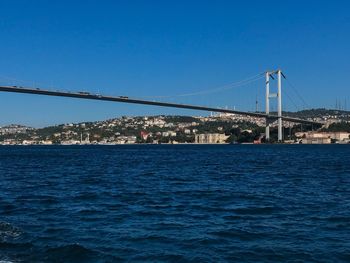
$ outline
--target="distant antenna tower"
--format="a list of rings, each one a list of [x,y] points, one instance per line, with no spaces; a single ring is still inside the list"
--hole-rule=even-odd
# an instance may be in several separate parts
[[[344,110],[347,111],[347,98],[345,98],[344,102],[345,106],[344,104]]]
[[[256,103],[256,107],[255,111],[258,112],[259,110],[258,102],[258,98],[256,95],[256,100],[255,105]]]

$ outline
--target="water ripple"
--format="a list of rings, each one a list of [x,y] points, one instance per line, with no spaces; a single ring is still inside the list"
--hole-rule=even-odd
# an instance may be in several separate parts
[[[55,147],[0,147],[0,262],[199,262],[262,262],[350,262],[350,148],[346,145],[313,146],[293,145],[221,145],[212,146],[198,145],[128,146],[110,147],[97,146]]]

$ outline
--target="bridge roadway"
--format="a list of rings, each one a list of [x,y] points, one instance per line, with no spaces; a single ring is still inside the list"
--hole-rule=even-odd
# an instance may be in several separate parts
[[[61,97],[77,98],[82,99],[97,100],[117,102],[126,103],[158,106],[165,107],[179,108],[196,110],[205,111],[227,113],[249,116],[265,118],[271,120],[278,119],[278,115],[274,115],[255,112],[250,112],[240,111],[228,109],[223,109],[211,107],[183,104],[163,102],[154,101],[137,99],[127,97],[123,96],[115,97],[117,96],[106,96],[98,94],[93,94],[86,92],[76,92],[54,91],[46,90],[35,88],[31,88],[15,86],[0,86],[0,91],[4,92],[19,93],[31,94],[52,96]],[[283,120],[292,122],[296,123],[311,124],[322,124],[317,122],[290,117],[282,116]]]

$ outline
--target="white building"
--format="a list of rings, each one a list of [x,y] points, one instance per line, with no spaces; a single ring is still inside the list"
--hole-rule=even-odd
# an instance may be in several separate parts
[[[347,143],[349,141],[350,137],[350,133],[346,132],[299,132],[295,134],[297,138],[301,138],[301,142],[305,144],[328,144],[332,142],[332,140],[336,140],[338,142],[343,142]]]
[[[195,143],[200,144],[221,144],[226,143],[226,141],[229,136],[228,136],[224,134],[214,133],[212,134],[199,134],[195,135]]]

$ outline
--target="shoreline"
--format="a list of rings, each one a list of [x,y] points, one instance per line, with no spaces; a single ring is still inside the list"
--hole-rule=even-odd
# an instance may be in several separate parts
[[[250,143],[230,143],[210,144],[186,143],[168,144],[164,143],[160,144],[141,144],[136,143],[132,144],[0,144],[0,148],[3,147],[14,147],[18,146],[23,147],[46,147],[63,146],[61,147],[70,146],[68,147],[75,146],[108,146],[120,146],[122,147],[127,146],[125,147],[132,146],[158,146],[162,145],[173,146],[177,145],[181,146],[186,145],[208,146],[231,145],[350,145],[350,143],[331,143],[327,144],[317,143],[312,144],[292,143],[262,143],[258,144]]]

